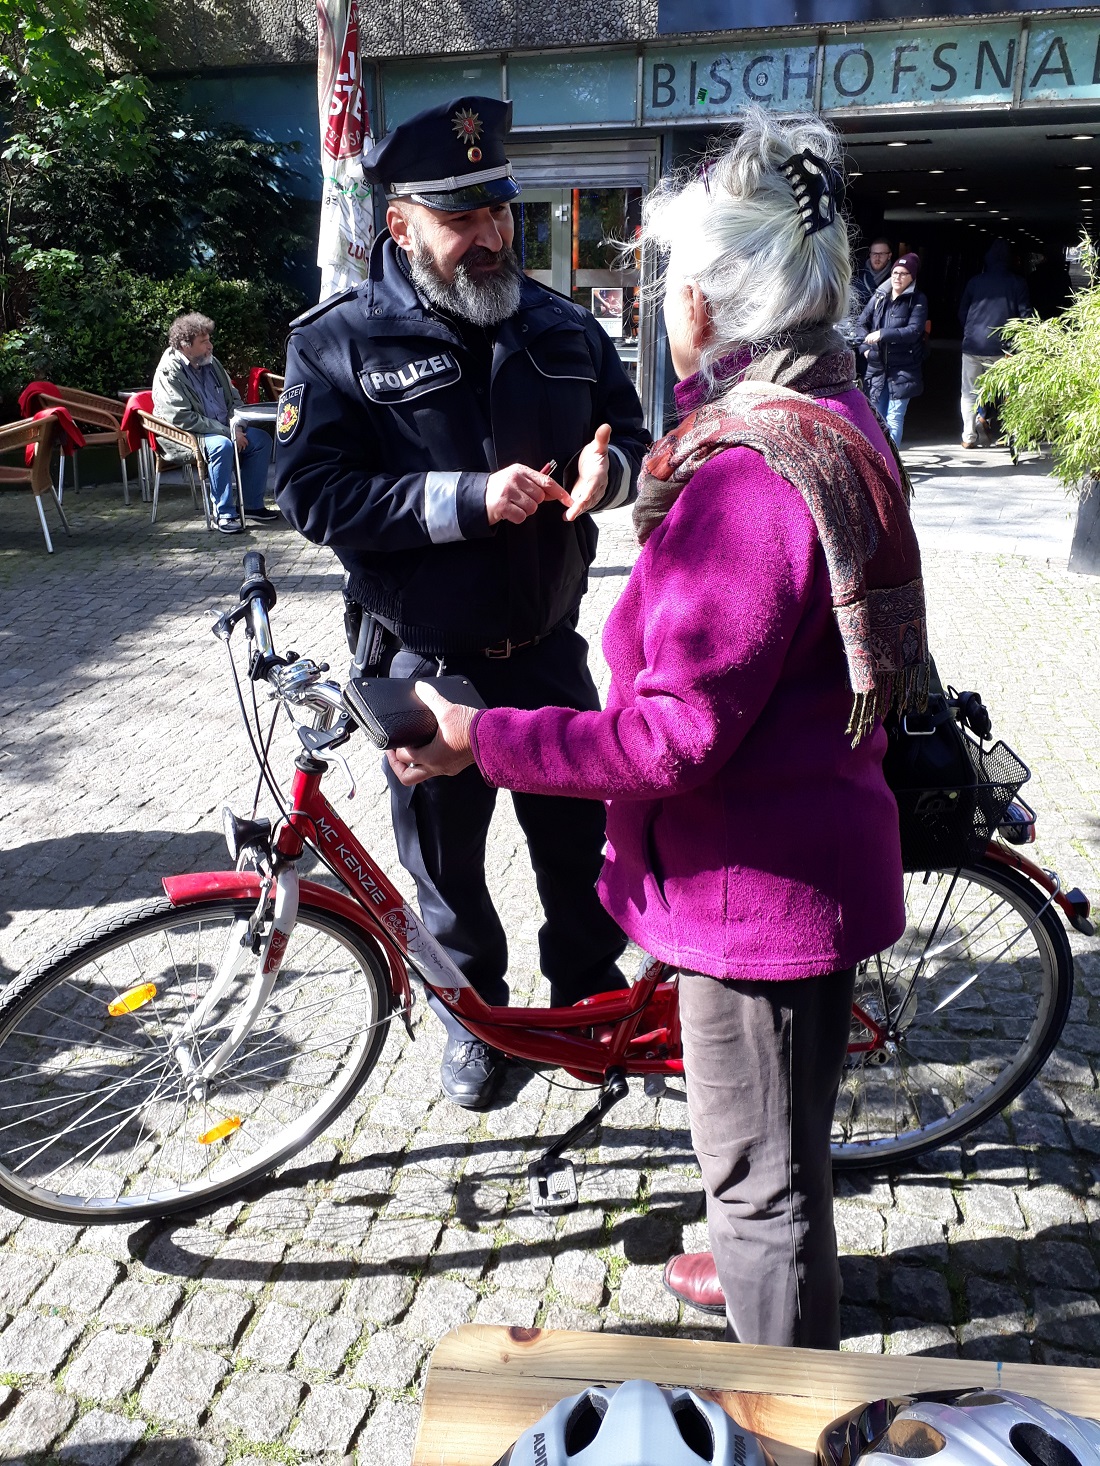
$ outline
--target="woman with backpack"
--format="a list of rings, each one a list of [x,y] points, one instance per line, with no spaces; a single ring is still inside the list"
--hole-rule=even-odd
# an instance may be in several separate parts
[[[895,444],[900,446],[905,415],[910,399],[923,392],[923,360],[928,309],[927,297],[915,287],[920,267],[919,257],[911,252],[899,257],[892,267],[890,277],[871,296],[858,319],[857,328],[865,333],[862,350],[867,360],[866,391],[872,405],[887,424]]]

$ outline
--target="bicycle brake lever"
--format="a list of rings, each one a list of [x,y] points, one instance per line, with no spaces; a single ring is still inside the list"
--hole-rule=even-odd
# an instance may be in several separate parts
[[[321,730],[298,726],[295,730],[303,746],[308,753],[317,755],[326,761],[331,760],[340,764],[348,781],[348,799],[354,799],[357,787],[347,760],[342,754],[335,752],[335,748],[347,740],[353,725],[347,715],[343,715],[332,730]]]

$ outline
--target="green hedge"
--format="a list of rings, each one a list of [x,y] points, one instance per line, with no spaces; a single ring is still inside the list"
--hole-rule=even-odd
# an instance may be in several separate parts
[[[153,372],[166,344],[168,325],[180,314],[197,310],[215,320],[215,353],[234,376],[257,364],[281,371],[288,323],[305,305],[300,295],[283,283],[261,280],[222,280],[210,271],[195,269],[168,279],[156,279],[124,269],[117,261],[98,257],[82,260],[70,251],[50,250],[24,261],[34,281],[34,300],[27,322],[17,331],[0,336],[0,394],[11,416],[12,403],[27,382],[37,378],[112,396],[121,388],[151,385]]]

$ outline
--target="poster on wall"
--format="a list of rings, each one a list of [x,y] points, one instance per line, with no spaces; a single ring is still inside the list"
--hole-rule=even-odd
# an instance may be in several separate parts
[[[1048,0],[925,0],[658,0],[658,34],[760,29],[797,25],[830,25],[891,20],[944,18],[989,14],[1081,9],[1086,6]]]
[[[594,317],[607,334],[619,340],[623,334],[623,315],[624,293],[622,287],[598,287],[592,289],[592,310]]]
[[[359,51],[358,0],[317,0],[318,38],[318,93],[323,181],[317,261],[321,274],[320,301],[366,279],[373,234],[372,189],[363,180],[362,158],[372,141]]]

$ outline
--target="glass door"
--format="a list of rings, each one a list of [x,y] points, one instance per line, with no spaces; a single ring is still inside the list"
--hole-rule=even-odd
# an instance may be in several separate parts
[[[582,188],[568,189],[524,190],[512,207],[515,220],[514,247],[523,269],[533,278],[590,309],[614,345],[644,402],[642,341],[648,326],[641,291],[640,252],[633,247],[640,228],[642,188]]]

